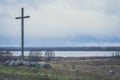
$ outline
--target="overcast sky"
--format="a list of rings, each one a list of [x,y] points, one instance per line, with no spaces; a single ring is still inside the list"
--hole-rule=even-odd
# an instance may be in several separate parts
[[[21,44],[21,38],[20,40],[21,32],[21,24],[20,20],[16,20],[15,17],[17,17],[21,15],[21,7],[24,7],[25,11],[25,16],[30,16],[30,18],[26,19],[25,20],[25,46],[119,46],[120,44],[120,0],[0,0],[0,46],[20,46]]]

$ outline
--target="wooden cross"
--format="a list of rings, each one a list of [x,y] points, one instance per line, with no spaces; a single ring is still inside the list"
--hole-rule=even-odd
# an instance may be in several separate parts
[[[24,19],[26,18],[30,18],[30,16],[24,16],[24,8],[21,8],[21,17],[16,17],[16,19],[21,19],[21,49],[22,59],[24,59]]]

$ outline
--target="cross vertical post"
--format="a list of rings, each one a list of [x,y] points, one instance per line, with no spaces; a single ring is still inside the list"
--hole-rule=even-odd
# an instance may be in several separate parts
[[[24,19],[26,18],[30,18],[30,16],[24,16],[24,8],[21,8],[21,17],[16,17],[16,19],[21,19],[21,56],[22,54],[21,58],[24,59]]]

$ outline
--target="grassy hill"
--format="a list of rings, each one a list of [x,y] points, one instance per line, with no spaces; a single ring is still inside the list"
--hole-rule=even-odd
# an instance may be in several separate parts
[[[34,67],[20,66],[16,67],[6,66],[1,63],[0,64],[0,80],[120,80],[120,65],[115,64],[111,65],[111,61],[108,60],[104,61],[103,60],[103,59],[101,60],[83,60],[72,62],[73,61],[59,62],[52,62],[48,63],[54,68],[50,69],[47,69],[38,67]],[[115,71],[115,74],[110,74],[109,71],[111,69]],[[105,64],[102,64],[98,65],[99,62],[100,64],[100,61]],[[97,65],[95,65],[96,63]]]

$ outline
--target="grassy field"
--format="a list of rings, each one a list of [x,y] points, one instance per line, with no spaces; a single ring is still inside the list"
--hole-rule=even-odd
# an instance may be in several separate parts
[[[95,59],[93,60],[86,60],[70,61],[62,61],[58,62],[54,61],[55,62],[49,62],[49,63],[52,67],[51,69],[47,69],[38,67],[30,67],[24,66],[14,67],[6,66],[1,63],[0,64],[0,80],[120,80],[120,64],[119,66],[116,62],[120,63],[120,62],[117,58],[117,60],[107,60]],[[114,74],[110,74],[109,71],[111,68],[114,72]]]

